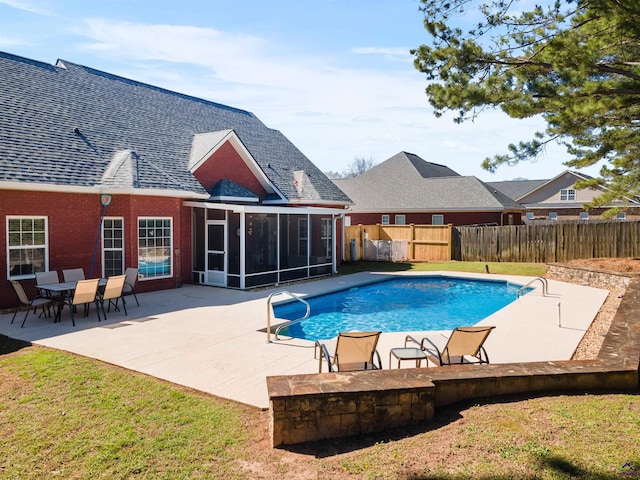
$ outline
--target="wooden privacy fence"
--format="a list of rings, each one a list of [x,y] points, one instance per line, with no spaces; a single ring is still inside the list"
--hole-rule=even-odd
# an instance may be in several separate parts
[[[360,225],[345,227],[344,243],[345,260],[363,260],[363,248],[367,241],[385,240],[390,241],[407,241],[407,260],[416,261],[446,261],[451,260],[452,242],[452,225],[384,225],[380,224],[372,225]],[[355,258],[351,259],[352,240],[355,240]]]
[[[611,258],[640,257],[640,222],[606,221],[608,222],[575,222],[535,225],[496,226],[489,227],[467,226],[454,228],[452,258],[456,260],[469,261],[528,262],[552,263],[587,258]]]

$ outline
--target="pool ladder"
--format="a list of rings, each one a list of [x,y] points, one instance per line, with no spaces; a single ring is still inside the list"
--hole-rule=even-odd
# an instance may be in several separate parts
[[[310,306],[308,302],[294,294],[285,290],[280,290],[271,293],[268,298],[267,303],[267,326],[266,330],[267,336],[267,343],[271,343],[271,322],[273,313],[272,302],[273,297],[278,295],[285,294],[289,296],[296,301],[303,303],[306,307],[306,312],[303,317],[280,324],[275,328],[274,334],[275,340],[279,340],[278,336],[280,331],[284,328],[304,320],[308,318],[310,314]]]
[[[545,297],[548,293],[548,282],[546,278],[542,277],[536,277],[518,290],[517,294],[517,298],[519,298],[529,286],[533,284],[534,282],[539,281],[542,283],[542,292]]]

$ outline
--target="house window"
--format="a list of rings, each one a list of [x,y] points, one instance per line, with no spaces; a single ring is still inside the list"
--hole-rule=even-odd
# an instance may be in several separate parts
[[[616,215],[616,219],[619,220],[626,220],[626,212],[618,212]]]
[[[138,218],[138,266],[140,279],[148,279],[168,277],[172,276],[172,218]]]
[[[552,220],[557,220],[557,212],[549,212],[549,219]]]
[[[103,277],[107,277],[117,275],[122,275],[124,272],[124,235],[123,224],[124,220],[121,218],[108,217],[103,220],[102,234],[103,242]]]
[[[575,189],[561,189],[560,192],[560,200],[563,201],[574,201],[576,200],[576,196]]]
[[[444,216],[441,214],[435,214],[437,215],[432,215],[432,225],[444,225]]]
[[[589,220],[589,212],[580,212],[580,220],[585,220],[583,221]]]
[[[526,212],[526,218],[529,220],[533,220],[535,218],[535,214],[532,212]]]
[[[302,255],[306,256],[308,253],[308,222],[307,218],[299,218],[298,221],[298,255]]]
[[[325,257],[331,258],[332,254],[332,223],[330,218],[321,218],[321,240],[322,250]]]
[[[7,216],[7,261],[8,278],[24,278],[32,275],[36,272],[48,271],[48,233],[47,217],[27,217]]]
[[[395,218],[395,224],[398,225],[405,225],[405,215],[396,215]]]
[[[389,225],[390,221],[390,216],[388,215],[382,215],[381,220],[381,224],[384,225]]]

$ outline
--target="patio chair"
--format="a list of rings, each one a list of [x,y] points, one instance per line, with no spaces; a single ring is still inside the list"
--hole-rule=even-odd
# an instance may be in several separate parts
[[[129,295],[133,295],[136,302],[139,307],[139,303],[135,291],[135,287],[138,277],[138,269],[136,268],[130,267],[125,270],[125,275],[126,277],[123,292],[123,297]]]
[[[12,319],[11,324],[13,324],[18,311],[22,307],[27,306],[27,311],[20,327],[23,328],[28,315],[32,308],[34,308],[34,314],[39,306],[43,309],[41,314],[45,312],[46,307],[47,316],[50,316],[50,307],[52,303],[52,300],[44,297],[36,297],[32,299],[29,299],[20,283],[14,280],[10,280],[11,283],[20,303],[17,306]]]
[[[88,317],[89,307],[91,303],[95,304],[98,317],[98,321],[101,321],[100,314],[100,302],[98,292],[99,279],[91,279],[89,280],[81,280],[77,281],[73,294],[66,297],[64,301],[65,304],[69,305],[71,313],[72,323],[75,327],[74,308],[78,305],[84,305],[84,316]]]
[[[35,272],[36,284],[37,286],[50,284],[59,283],[59,277],[57,271],[48,271],[44,272]]]
[[[63,277],[65,282],[75,282],[80,280],[84,280],[85,278],[84,270],[81,268],[76,268],[74,269],[69,269],[63,270]]]
[[[490,333],[496,327],[492,326],[472,326],[470,327],[458,327],[453,330],[444,348],[440,351],[438,347],[427,337],[423,338],[420,343],[422,349],[426,351],[428,360],[439,366],[458,364],[476,364],[489,363],[489,358],[483,345]],[[428,341],[432,348],[424,347]]]
[[[319,365],[319,372],[322,372],[322,367],[323,359],[326,359],[329,372],[336,371],[353,371],[375,369],[382,369],[380,356],[376,348],[381,331],[375,332],[342,332],[338,334],[334,355],[331,356],[326,345],[316,341],[315,345],[316,351],[320,348]],[[377,365],[375,361],[377,358]]]
[[[125,283],[126,275],[121,275],[117,276],[112,276],[108,278],[104,290],[100,296],[100,302],[104,318],[106,319],[106,312],[104,306],[106,300],[108,302],[107,311],[109,311],[112,304],[115,310],[119,312],[118,303],[119,299],[122,299],[122,303],[125,315],[127,315],[126,306],[126,302],[123,295],[123,290]]]
[[[59,277],[57,271],[48,271],[44,272],[35,272],[36,286],[48,285],[58,283],[60,282]],[[45,292],[42,290],[40,290],[40,296],[42,297],[55,298],[60,299],[61,295],[52,295],[51,292]]]

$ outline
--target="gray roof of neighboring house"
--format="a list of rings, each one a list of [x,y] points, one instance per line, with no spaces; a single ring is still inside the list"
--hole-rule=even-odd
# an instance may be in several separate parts
[[[342,192],[280,132],[269,128],[249,112],[130,80],[69,62],[59,60],[56,66],[0,52],[0,181],[43,183],[64,186],[92,187],[96,185],[172,190],[205,194],[205,190],[187,168],[194,135],[232,129],[269,180],[288,201],[303,203],[324,202],[349,203],[349,198]],[[305,180],[313,183],[313,188],[298,189],[294,184],[296,172],[305,171]]]
[[[511,198],[517,200],[541,186],[549,182],[549,179],[542,179],[540,180],[516,180],[508,181],[486,182],[488,185],[496,189]]]
[[[431,171],[443,173],[448,171],[449,175],[428,177],[423,176],[430,166],[420,171],[413,165],[418,159],[425,163],[429,164],[413,154],[410,160],[408,155],[397,155],[354,178],[333,180],[356,204],[351,208],[355,212],[411,211],[485,211],[490,210],[523,209],[518,203],[475,177],[460,176],[452,170],[437,164],[430,164],[440,168]]]

